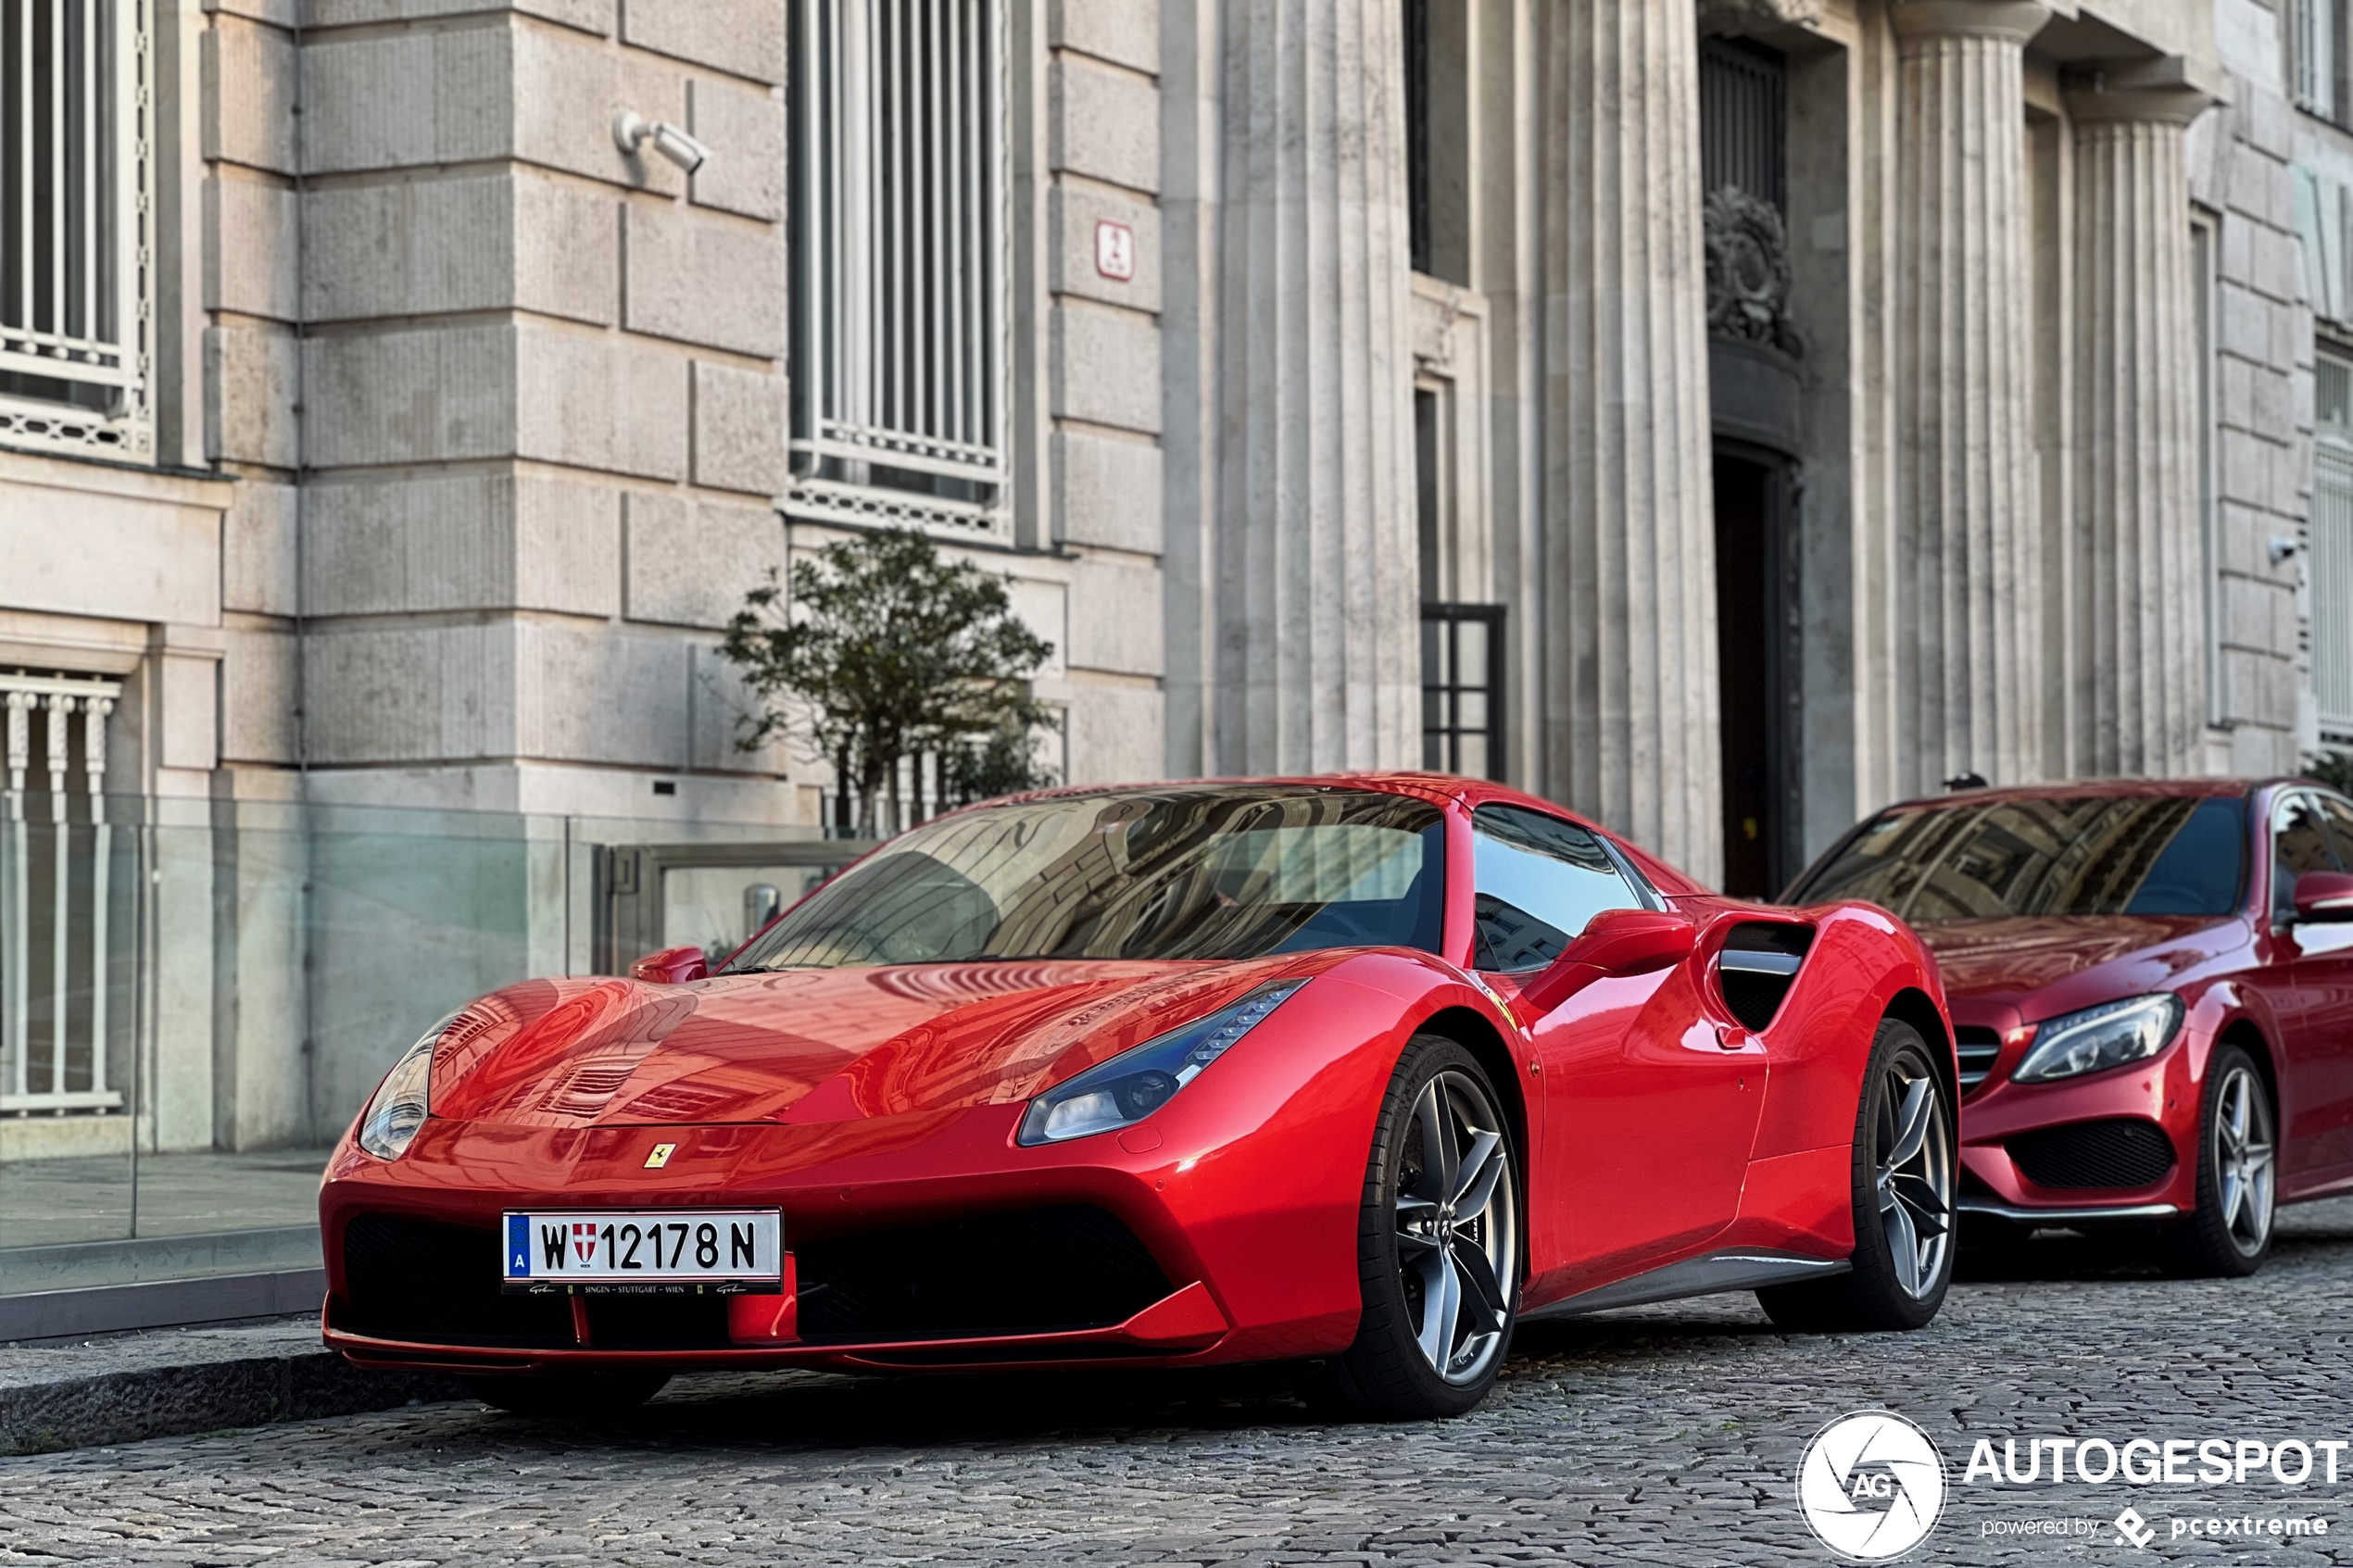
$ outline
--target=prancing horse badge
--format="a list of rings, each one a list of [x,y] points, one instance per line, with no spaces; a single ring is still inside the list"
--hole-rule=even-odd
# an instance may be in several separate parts
[[[667,1164],[676,1147],[673,1143],[661,1143],[654,1146],[645,1160],[644,1168],[650,1170],[661,1169]]]

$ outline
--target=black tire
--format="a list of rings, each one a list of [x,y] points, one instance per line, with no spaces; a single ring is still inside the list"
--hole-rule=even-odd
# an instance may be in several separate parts
[[[1957,1166],[1957,1132],[1948,1080],[1917,1028],[1890,1017],[1878,1029],[1859,1098],[1852,1160],[1852,1198],[1856,1242],[1850,1272],[1833,1277],[1759,1289],[1756,1297],[1778,1327],[1803,1332],[1910,1330],[1932,1321],[1949,1287],[1954,1261],[1953,1199]],[[1925,1098],[1925,1121],[1914,1157],[1894,1160],[1910,1129],[1900,1118],[1915,1091]],[[1900,1268],[1891,1233],[1914,1237],[1912,1278]],[[1892,1165],[1889,1196],[1882,1200],[1881,1164]]]
[[[2246,1277],[2261,1269],[2271,1248],[2276,1195],[2277,1116],[2266,1081],[2249,1053],[2236,1044],[2219,1046],[2208,1064],[2201,1097],[2195,1210],[2169,1228],[2165,1240],[2166,1261],[2172,1273],[2192,1277]],[[2245,1169],[2246,1147],[2233,1148],[2233,1142],[2260,1149],[2260,1173],[2251,1183]],[[2240,1203],[2234,1210],[2228,1183],[2235,1173],[2242,1182]],[[2248,1124],[2234,1135],[2234,1124],[2243,1114]]]
[[[484,1402],[510,1413],[537,1417],[589,1418],[623,1414],[646,1403],[671,1380],[668,1373],[616,1373],[564,1372],[518,1375],[476,1377],[464,1380],[471,1393]]]
[[[1417,1035],[1409,1042],[1385,1094],[1368,1161],[1357,1236],[1363,1313],[1353,1345],[1325,1366],[1317,1403],[1353,1414],[1385,1420],[1431,1419],[1464,1414],[1486,1398],[1507,1351],[1516,1314],[1523,1241],[1519,1155],[1510,1121],[1488,1074],[1466,1048],[1443,1036]],[[1451,1287],[1459,1300],[1453,1323],[1428,1316]],[[1455,1200],[1484,1198],[1469,1220],[1455,1219]],[[1433,1172],[1433,1157],[1451,1145],[1454,1169]],[[1443,1340],[1444,1374],[1425,1344]],[[1480,1323],[1481,1307],[1492,1311],[1492,1327]],[[1484,1298],[1491,1286],[1500,1306]],[[1439,1125],[1426,1124],[1434,1108]]]

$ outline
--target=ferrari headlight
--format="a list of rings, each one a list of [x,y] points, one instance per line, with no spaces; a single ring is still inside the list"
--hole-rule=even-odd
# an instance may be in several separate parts
[[[1132,1048],[1051,1088],[1035,1098],[1022,1122],[1016,1141],[1030,1146],[1067,1140],[1129,1125],[1151,1114],[1302,985],[1305,979],[1292,979],[1260,987],[1229,1007]]]
[[[430,1077],[434,1050],[444,1031],[459,1015],[453,1014],[434,1024],[396,1062],[370,1101],[362,1116],[357,1140],[364,1151],[385,1161],[398,1159],[409,1146],[429,1112]]]
[[[2104,1005],[2045,1021],[2037,1027],[2032,1047],[2012,1077],[2016,1083],[2044,1082],[2097,1072],[2151,1057],[2173,1039],[2185,1012],[2179,997],[2167,992]]]

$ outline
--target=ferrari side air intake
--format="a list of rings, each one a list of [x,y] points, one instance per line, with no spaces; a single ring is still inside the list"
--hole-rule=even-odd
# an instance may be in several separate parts
[[[1743,922],[1733,929],[1717,960],[1718,979],[1728,1009],[1747,1028],[1761,1032],[1770,1024],[1793,985],[1814,937],[1811,926],[1773,922]]]

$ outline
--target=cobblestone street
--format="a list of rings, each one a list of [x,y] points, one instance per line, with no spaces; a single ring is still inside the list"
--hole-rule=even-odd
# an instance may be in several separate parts
[[[642,1413],[589,1427],[525,1421],[464,1403],[0,1462],[0,1562],[188,1563],[1340,1562],[1827,1563],[1797,1513],[1793,1481],[1805,1441],[1832,1416],[1881,1405],[1916,1419],[1942,1447],[1952,1486],[1942,1523],[1913,1561],[1984,1563],[2138,1557],[2108,1524],[2129,1501],[2152,1523],[2158,1556],[2259,1551],[2268,1562],[2353,1562],[2353,1464],[2340,1485],[2284,1488],[2260,1471],[2245,1485],[2001,1486],[1962,1481],[1975,1439],[2019,1435],[2317,1440],[2353,1436],[2353,1201],[2286,1212],[2276,1257],[2256,1281],[2180,1283],[2058,1257],[2014,1272],[2046,1275],[1963,1283],[1932,1329],[1914,1336],[1782,1338],[1744,1296],[1528,1330],[1495,1397],[1473,1417],[1434,1426],[1331,1425],[1271,1386],[1023,1379],[874,1383],[801,1376],[682,1379]],[[2328,1518],[2328,1535],[2297,1541],[2173,1538],[2171,1520],[2223,1514]],[[2072,1539],[1988,1535],[1989,1525],[2070,1517],[2100,1526]]]

